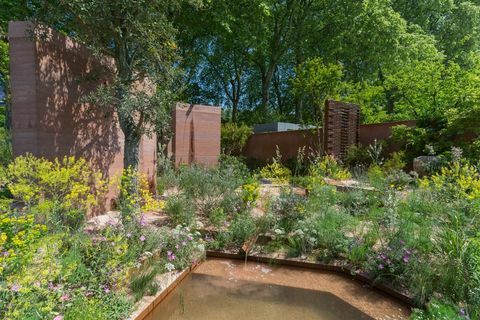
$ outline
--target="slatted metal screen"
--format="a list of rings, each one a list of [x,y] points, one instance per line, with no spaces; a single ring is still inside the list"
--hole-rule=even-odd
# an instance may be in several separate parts
[[[324,123],[324,130],[323,149],[325,154],[332,155],[338,159],[344,160],[349,146],[353,144],[359,144],[359,123],[360,119],[359,106],[354,104],[329,100],[327,100],[325,104]]]

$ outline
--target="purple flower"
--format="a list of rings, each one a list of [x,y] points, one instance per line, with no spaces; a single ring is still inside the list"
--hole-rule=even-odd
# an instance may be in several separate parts
[[[141,235],[139,239],[142,243],[143,242],[146,240],[146,237],[142,235],[142,237]]]
[[[386,260],[388,258],[383,254],[381,254],[380,257],[382,260]]]
[[[176,258],[175,254],[171,251],[167,251],[167,259],[170,261],[172,261],[176,259]]]
[[[11,254],[7,251],[4,251],[3,254],[6,258],[7,257]]]
[[[21,288],[21,286],[16,284],[14,284],[13,286],[12,284],[11,291],[14,292],[19,292]]]
[[[384,269],[384,265],[383,264],[379,264],[378,267],[378,269],[383,270]]]
[[[403,256],[402,260],[406,263],[408,263],[410,258],[408,255],[404,255],[406,256]]]
[[[189,235],[187,239],[189,240],[187,241],[192,241],[193,239],[193,237]]]
[[[461,308],[459,311],[459,315],[463,317],[466,316],[466,313],[464,308]]]
[[[110,288],[108,286],[104,286],[104,291],[106,294],[110,293]]]
[[[146,224],[143,213],[140,218],[140,224],[141,226],[145,226]]]

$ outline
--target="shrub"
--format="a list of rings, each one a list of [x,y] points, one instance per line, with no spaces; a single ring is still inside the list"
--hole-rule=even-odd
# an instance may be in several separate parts
[[[224,225],[227,219],[227,215],[223,209],[224,208],[214,208],[210,213],[208,218],[209,218],[210,223],[218,228],[219,228]]]
[[[442,168],[440,172],[435,174],[429,178],[425,178],[420,181],[420,186],[424,188],[429,188],[436,192],[439,197],[444,197],[473,200],[480,199],[480,170],[471,164],[462,164],[459,162],[453,162],[450,166]]]
[[[219,159],[219,175],[227,177],[231,180],[234,181],[236,185],[242,184],[250,175],[249,169],[245,163],[243,158],[239,157],[229,156],[225,155],[221,155]]]
[[[35,223],[33,215],[22,215],[18,216],[11,213],[7,214],[0,214],[0,283],[8,275],[20,269],[28,260],[31,253],[31,247],[41,236],[45,234],[47,230],[46,226]]]
[[[345,159],[345,164],[350,167],[352,168],[358,166],[363,166],[368,167],[372,162],[372,160],[369,154],[368,149],[360,145],[356,145],[354,144],[348,147]]]
[[[276,228],[280,228],[284,232],[287,234],[292,231],[296,224],[300,219],[304,217],[305,211],[305,198],[292,192],[292,190],[287,190],[289,191],[282,190],[280,197],[274,199],[270,207],[272,214],[275,218],[275,222]]]
[[[288,183],[291,177],[291,171],[280,163],[280,162],[274,159],[272,163],[265,166],[260,170],[260,174],[262,177],[271,181],[274,183],[283,184]]]
[[[253,207],[255,204],[260,194],[259,191],[259,185],[257,181],[253,180],[252,180],[247,183],[243,185],[242,186],[242,199],[245,205],[246,203],[247,207]]]
[[[343,169],[339,162],[331,155],[328,155],[322,158],[317,158],[310,166],[309,170],[310,184],[309,189],[312,189],[314,185],[320,185],[325,184],[324,178],[328,178],[336,180],[343,180],[350,179],[351,175],[349,171],[345,169]]]
[[[166,262],[165,271],[180,270],[190,266],[194,260],[200,259],[204,253],[204,246],[200,239],[200,233],[196,231],[192,231],[189,227],[179,225],[165,235],[165,239],[167,240],[163,252],[163,257]]]
[[[242,213],[244,214],[239,214],[235,216],[230,226],[229,230],[231,234],[231,238],[233,242],[237,245],[243,245],[246,241],[251,239],[255,235],[257,230],[256,226],[255,221],[251,215],[247,213]]]
[[[404,160],[406,154],[402,151],[399,152],[396,152],[392,153],[389,159],[387,159],[383,165],[384,170],[388,173],[400,171],[406,166],[406,164]]]
[[[238,125],[235,123],[227,123],[222,125],[221,132],[221,146],[224,154],[228,155],[237,154],[241,152],[251,134],[253,133],[252,129],[248,126],[244,124]]]
[[[29,207],[37,204],[42,201],[50,200],[66,208],[85,209],[97,204],[98,200],[105,191],[105,182],[101,178],[101,174],[92,170],[84,159],[76,159],[73,157],[64,157],[62,160],[56,159],[52,162],[42,158],[36,158],[31,155],[17,157],[7,168],[6,172],[7,186],[14,197]]]
[[[195,212],[194,205],[191,200],[184,195],[173,196],[168,198],[166,205],[165,210],[174,224],[181,224],[190,225],[194,223],[195,217]]]
[[[370,166],[367,172],[367,174],[368,180],[371,185],[376,188],[382,188],[385,184],[385,174],[381,167],[378,165],[374,165]]]
[[[439,300],[432,300],[427,306],[426,310],[420,310],[416,309],[411,316],[411,320],[461,320],[466,319],[463,310],[458,310],[458,308],[448,303],[437,301]]]
[[[120,181],[118,185],[120,189],[119,200],[120,211],[122,215],[122,221],[125,227],[138,220],[142,211],[160,211],[165,207],[165,203],[163,200],[155,199],[150,189],[149,182],[146,175],[137,171],[135,171],[130,168],[123,171]]]

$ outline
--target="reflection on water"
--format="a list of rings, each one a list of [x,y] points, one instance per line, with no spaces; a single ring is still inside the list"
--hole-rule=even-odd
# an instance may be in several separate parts
[[[194,273],[186,279],[158,306],[148,318],[148,320],[226,320],[249,319],[273,320],[286,319],[319,319],[323,320],[334,319],[373,319],[331,293],[256,282],[232,280],[222,277]]]

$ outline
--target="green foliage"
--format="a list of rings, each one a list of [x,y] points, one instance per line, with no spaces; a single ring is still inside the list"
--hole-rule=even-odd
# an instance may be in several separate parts
[[[345,164],[350,167],[352,168],[357,166],[361,166],[368,167],[372,162],[372,160],[370,156],[367,148],[360,145],[352,144],[354,145],[350,145],[347,151],[345,158]]]
[[[180,224],[191,225],[195,220],[195,209],[192,201],[188,198],[182,195],[178,196],[173,196],[168,198],[166,205],[165,210],[174,224]]]
[[[295,96],[306,97],[311,101],[312,108],[314,109],[310,111],[311,117],[316,124],[321,124],[323,120],[322,115],[323,110],[322,110],[325,100],[329,98],[335,98],[338,93],[343,73],[343,69],[340,64],[328,63],[324,63],[323,58],[313,58],[296,67],[295,72],[295,78],[292,79],[292,84]]]
[[[72,305],[67,311],[64,316],[64,320],[102,320],[108,317],[107,309],[104,304],[100,300],[94,299],[87,299],[83,297],[79,297],[73,301]]]
[[[6,213],[4,214],[0,214],[0,281],[6,279],[6,276],[17,271],[30,257],[31,253],[31,247],[47,230],[46,226],[35,223],[33,215],[17,215],[10,213]]]
[[[341,164],[332,156],[328,155],[321,158],[316,158],[310,166],[309,168],[310,184],[310,190],[315,185],[320,185],[325,184],[324,179],[327,178],[335,180],[346,180],[351,178],[350,172],[346,169],[342,168]]]
[[[253,133],[252,128],[244,124],[238,125],[235,123],[227,123],[222,125],[221,132],[221,146],[224,154],[229,155],[235,154],[239,154],[242,150],[251,134]]]
[[[247,241],[251,239],[255,235],[257,231],[257,227],[255,221],[250,214],[237,214],[231,223],[229,230],[231,234],[231,239],[234,244],[241,246]]]
[[[278,198],[273,200],[270,206],[275,222],[275,227],[283,232],[287,234],[291,232],[295,227],[297,222],[302,219],[305,213],[305,198],[301,196],[296,194],[292,190],[283,190]]]
[[[390,173],[398,171],[403,170],[406,165],[405,160],[404,162],[405,155],[406,154],[402,151],[398,152],[391,153],[390,158],[389,158],[385,161],[383,165],[383,169],[388,173]]]
[[[61,160],[56,159],[52,162],[42,158],[36,158],[31,155],[16,158],[4,171],[4,182],[15,200],[26,206],[30,210],[35,213],[37,219],[51,226],[57,226],[64,225],[71,228],[77,228],[83,219],[87,210],[96,205],[106,192],[106,184],[100,173],[92,170],[84,159],[76,159],[72,157],[66,157]]]
[[[436,192],[439,197],[445,197],[453,199],[464,199],[473,200],[480,199],[480,172],[478,168],[469,164],[462,164],[459,162],[455,162],[447,167],[443,167],[439,173],[435,173],[431,178],[424,178],[421,182],[421,186],[425,188],[430,188]]]
[[[257,181],[253,180],[254,181],[250,181],[242,186],[242,198],[243,202],[248,206],[246,207],[250,207],[254,206],[260,194],[259,189],[259,185]]]
[[[272,163],[265,166],[260,170],[260,174],[262,177],[271,181],[274,183],[283,184],[288,183],[291,177],[291,173],[290,169],[289,169],[283,165],[278,161],[274,159]]]
[[[414,312],[411,316],[411,320],[458,320],[465,319],[457,310],[457,308],[448,303],[441,302],[437,300],[432,300],[427,306],[427,310],[414,310]]]

